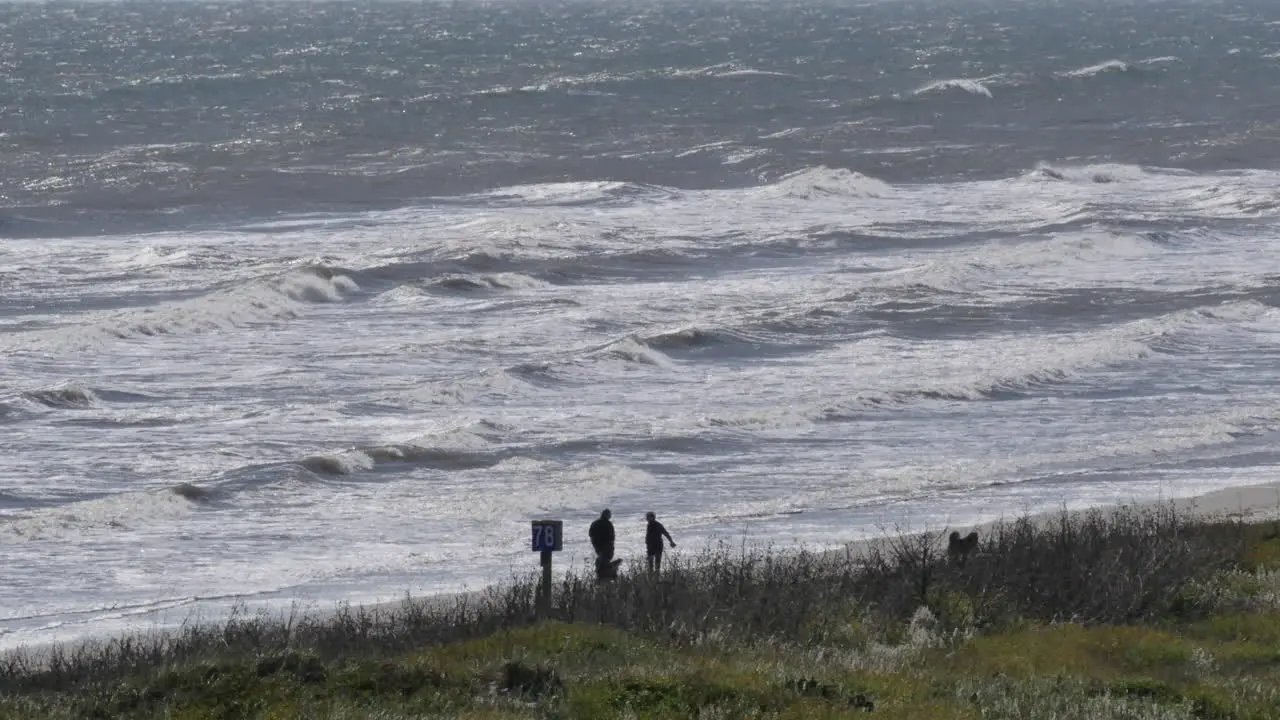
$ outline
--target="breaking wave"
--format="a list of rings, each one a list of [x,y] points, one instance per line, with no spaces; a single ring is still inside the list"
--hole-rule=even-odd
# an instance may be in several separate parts
[[[99,403],[99,397],[90,389],[74,385],[30,391],[22,393],[24,398],[49,408],[64,409],[83,409],[91,407]]]
[[[695,68],[670,70],[670,76],[674,78],[721,78],[725,79],[736,78],[796,78],[794,74],[784,72],[763,70],[741,65],[733,62],[719,64]]]
[[[506,368],[487,369],[467,374],[453,379],[441,380],[424,384],[411,390],[384,396],[385,400],[391,402],[405,401],[426,403],[434,405],[462,405],[471,403],[483,398],[494,398],[511,399],[523,394],[536,391],[539,383],[552,382],[556,380],[548,365],[529,363]]]
[[[1030,177],[1051,180],[1085,183],[1106,184],[1118,182],[1135,182],[1153,176],[1152,172],[1140,166],[1116,164],[1094,164],[1082,166],[1057,166],[1046,163],[1040,163],[1026,176]]]
[[[651,349],[664,350],[695,348],[738,342],[741,338],[733,333],[725,330],[706,329],[696,326],[686,326],[678,329],[646,335],[642,339],[643,344]]]
[[[829,197],[878,197],[890,194],[893,188],[887,183],[860,173],[844,169],[834,169],[823,166],[798,171],[784,176],[774,183],[757,188],[756,193],[759,197],[810,199]]]
[[[119,390],[89,388],[77,383],[69,383],[61,385],[22,392],[19,396],[28,403],[51,409],[70,409],[75,410],[93,408],[112,403],[130,403],[155,401],[152,397],[138,393]],[[6,405],[0,402],[0,416],[3,416]],[[133,421],[141,421],[138,417]]]
[[[210,490],[191,483],[183,482],[171,487],[170,491],[176,495],[192,502],[206,502],[213,498],[214,493]]]
[[[869,413],[905,408],[928,402],[962,402],[1015,400],[1027,397],[1041,389],[1070,382],[1090,371],[1147,360],[1158,354],[1195,352],[1216,342],[1215,330],[1275,315],[1275,310],[1257,301],[1230,301],[1128,322],[1104,330],[1005,340],[970,340],[955,342],[953,351],[941,340],[935,354],[923,361],[912,361],[911,343],[885,336],[826,351],[823,366],[858,366],[860,357],[874,356],[883,359],[904,356],[900,368],[885,378],[850,376],[851,380],[872,386],[847,398],[782,409],[766,409],[729,416],[707,417],[704,424],[715,426],[795,427],[825,421],[844,421],[865,418]]]
[[[548,287],[550,283],[519,273],[497,273],[493,274],[468,275],[453,274],[430,281],[429,286],[440,290],[458,292],[468,292],[494,290],[507,290],[530,289]]]
[[[304,458],[298,464],[309,471],[321,475],[348,475],[361,470],[368,470],[374,468],[374,460],[366,453],[359,451],[353,451],[340,455],[317,455]]]
[[[49,539],[88,532],[126,532],[143,528],[159,519],[184,517],[192,511],[192,501],[183,493],[170,487],[159,490],[123,492],[101,497],[23,511],[0,518],[0,532],[15,540],[32,541]]]
[[[318,476],[349,476],[396,464],[410,465],[416,468],[430,468],[444,470],[460,470],[490,467],[498,462],[508,453],[496,451],[487,452],[405,444],[393,444],[373,446],[350,450],[340,453],[308,456],[297,462],[300,467]]]
[[[1062,76],[1072,78],[1085,78],[1100,75],[1106,73],[1128,73],[1134,70],[1135,66],[1129,63],[1117,59],[1113,59],[1104,62],[1068,71],[1061,73]]]
[[[634,337],[628,336],[611,342],[587,354],[593,356],[604,356],[616,358],[632,363],[662,368],[671,368],[674,364],[671,358],[660,351],[648,346]]]
[[[1181,59],[1177,56],[1168,55],[1164,56],[1153,57],[1135,61],[1125,61],[1117,59],[1111,59],[1103,62],[1058,73],[1061,77],[1077,79],[1112,74],[1120,75],[1159,72],[1155,69],[1160,66],[1181,63]]]
[[[874,507],[881,513],[885,504],[913,499],[936,500],[945,493],[999,485],[1060,482],[1064,474],[1080,472],[1082,468],[1096,468],[1101,462],[1113,471],[1134,468],[1150,469],[1153,458],[1166,458],[1180,453],[1227,445],[1245,437],[1253,437],[1280,430],[1280,413],[1274,403],[1241,406],[1236,408],[1164,418],[1158,427],[1101,435],[1084,443],[1047,452],[1031,452],[958,461],[912,463],[908,460],[890,467],[854,471],[848,481],[836,486],[790,493],[781,498],[723,504],[712,511],[719,522],[731,518],[757,518],[813,512],[845,511],[862,506]]]
[[[991,91],[981,80],[961,79],[945,79],[932,82],[921,87],[914,91],[913,95],[923,95],[951,90],[962,90],[970,94],[990,98],[994,97]]]
[[[514,205],[535,207],[546,206],[602,206],[619,203],[628,203],[640,200],[653,201],[668,199],[680,192],[670,188],[639,183],[612,181],[580,181],[506,186],[499,189],[465,196],[467,201],[481,201],[490,206]]]
[[[338,452],[309,455],[297,461],[296,465],[318,476],[348,476],[394,466],[406,466],[447,470],[463,470],[489,467],[512,455],[514,449],[501,447],[494,442],[508,435],[511,428],[501,423],[488,420],[476,421],[442,428],[438,431],[403,441],[364,445]]]
[[[359,286],[345,275],[323,267],[312,267],[289,272],[273,278],[254,281],[232,288],[213,292],[190,299],[168,302],[152,307],[86,313],[59,327],[0,335],[0,345],[13,349],[63,349],[93,346],[116,340],[165,336],[209,333],[295,318],[310,304],[339,302],[348,294],[359,290]]]

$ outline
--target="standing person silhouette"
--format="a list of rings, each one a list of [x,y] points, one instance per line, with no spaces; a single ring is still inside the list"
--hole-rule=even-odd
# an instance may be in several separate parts
[[[615,533],[611,518],[611,512],[608,508],[601,512],[599,518],[591,523],[588,533],[591,542],[596,554],[596,570],[598,579],[612,579],[616,574],[617,563],[613,560],[615,548]]]
[[[651,511],[646,513],[647,526],[645,539],[647,555],[647,566],[650,573],[660,572],[663,550],[663,536],[673,549],[676,544],[663,524],[656,520],[655,512]]]

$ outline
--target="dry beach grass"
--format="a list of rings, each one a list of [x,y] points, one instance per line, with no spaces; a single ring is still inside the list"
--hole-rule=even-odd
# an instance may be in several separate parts
[[[536,579],[519,577],[477,594],[280,617],[242,613],[219,625],[190,625],[177,632],[135,635],[41,653],[10,653],[0,660],[0,716],[25,718],[138,717],[226,718],[485,717],[817,717],[1270,718],[1280,702],[1280,540],[1270,488],[1208,496],[1197,501],[1120,507],[1019,518],[981,527],[978,547],[963,565],[947,559],[946,530],[889,536],[836,553],[776,552],[724,545],[697,556],[671,559],[658,580],[635,568],[606,585],[572,573],[556,583],[550,619],[536,618]]]

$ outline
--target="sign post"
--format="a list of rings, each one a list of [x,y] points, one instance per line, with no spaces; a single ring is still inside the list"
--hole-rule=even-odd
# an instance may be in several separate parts
[[[545,618],[549,615],[551,603],[552,563],[553,552],[562,551],[563,539],[563,520],[533,520],[532,525],[532,551],[541,553],[540,561],[542,569],[542,576],[537,595],[537,611],[540,618]]]

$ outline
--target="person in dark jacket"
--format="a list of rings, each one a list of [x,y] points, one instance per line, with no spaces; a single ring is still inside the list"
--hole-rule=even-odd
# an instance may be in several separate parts
[[[676,544],[669,533],[661,522],[657,521],[655,513],[649,511],[646,515],[647,526],[646,533],[647,568],[649,572],[654,573],[660,571],[663,551],[663,537],[667,539],[673,549]]]
[[[615,550],[615,533],[611,518],[611,512],[608,508],[601,512],[599,519],[591,523],[588,534],[596,554],[596,565],[597,578],[601,580],[616,578],[617,567],[622,562],[613,558]]]

